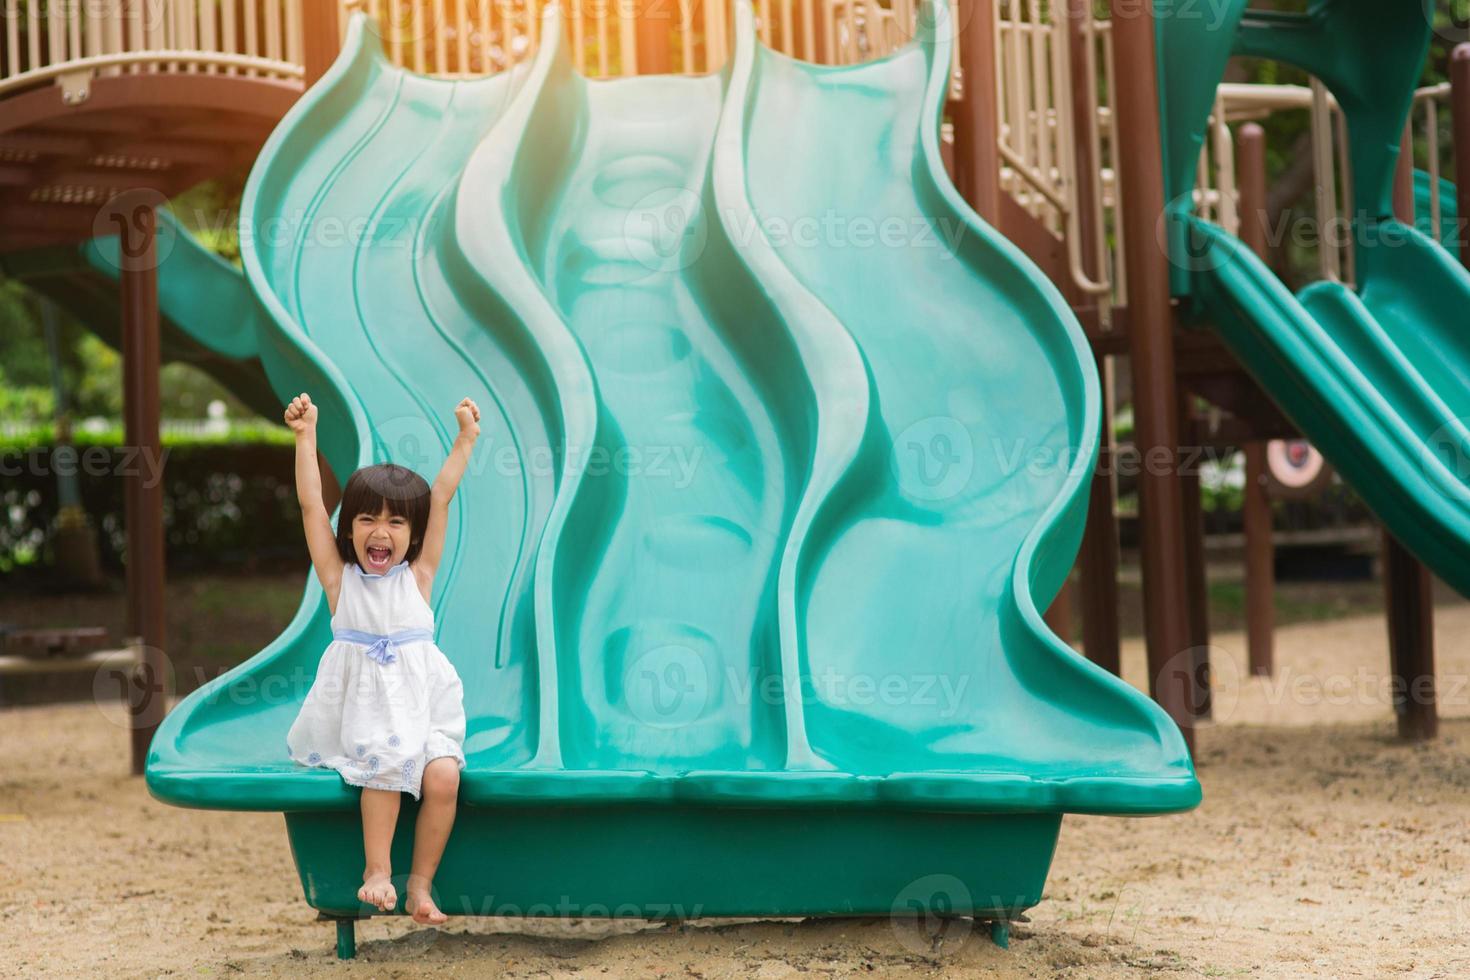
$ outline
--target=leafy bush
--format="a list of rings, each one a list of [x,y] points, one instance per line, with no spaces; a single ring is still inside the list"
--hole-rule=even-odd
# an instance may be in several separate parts
[[[242,440],[237,430],[228,441],[195,436],[165,438],[162,457],[166,559],[171,568],[194,569],[298,567],[305,553],[294,487],[293,453],[288,432],[284,443],[276,426],[261,425],[257,438]],[[125,488],[130,474],[155,475],[160,468],[121,443],[121,433],[116,430],[101,434],[77,433],[75,455],[58,455],[48,443],[13,437],[0,443],[0,576],[50,564],[59,508],[58,477],[60,470],[75,472],[83,506],[97,532],[102,566],[114,572],[123,569],[126,549]]]

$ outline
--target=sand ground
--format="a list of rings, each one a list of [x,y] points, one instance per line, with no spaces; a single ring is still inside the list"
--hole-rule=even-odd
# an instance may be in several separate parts
[[[892,975],[1102,978],[1143,976],[1372,977],[1470,977],[1470,635],[1470,605],[1439,610],[1437,634],[1444,721],[1440,740],[1420,746],[1398,742],[1387,700],[1386,641],[1379,616],[1284,628],[1278,635],[1278,674],[1271,682],[1245,677],[1241,636],[1216,637],[1217,722],[1198,731],[1198,766],[1206,803],[1189,814],[1143,819],[1067,817],[1045,896],[1003,951],[963,919],[932,935],[889,919],[753,922],[712,920],[675,927],[647,924],[455,918],[438,930],[390,917],[360,923],[358,959],[336,962],[332,932],[303,901],[280,815],[191,811],[162,806],[127,769],[127,739],[117,711],[88,703],[0,711],[0,867],[0,976],[342,976],[385,977],[446,976],[691,978]],[[1125,675],[1139,686],[1147,680],[1140,644],[1125,650]]]

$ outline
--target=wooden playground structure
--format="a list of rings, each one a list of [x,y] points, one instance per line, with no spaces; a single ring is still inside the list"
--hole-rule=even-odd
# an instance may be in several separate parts
[[[1112,431],[1114,361],[1128,359],[1134,420],[1133,449],[1148,464],[1139,475],[1139,528],[1151,692],[1190,738],[1196,720],[1209,714],[1207,602],[1199,473],[1183,463],[1185,446],[1244,450],[1249,662],[1253,673],[1270,674],[1273,588],[1270,505],[1263,480],[1266,441],[1298,433],[1212,333],[1181,326],[1156,225],[1165,205],[1153,16],[1124,0],[1113,0],[1114,17],[1095,16],[1091,0],[953,0],[959,33],[945,130],[947,162],[958,187],[978,213],[1024,250],[1062,290],[1089,336],[1104,379],[1104,454],[1092,488],[1088,527],[1073,584],[1080,594],[1084,653],[1106,669],[1119,672],[1117,492]],[[0,51],[0,253],[120,233],[126,441],[146,452],[159,446],[159,322],[152,208],[189,187],[248,162],[292,103],[333,62],[348,14],[361,8],[375,17],[391,59],[415,71],[443,77],[469,77],[506,70],[534,54],[543,4],[535,0],[195,0],[103,0],[82,6],[6,0],[5,37]],[[1252,122],[1282,109],[1310,111],[1318,220],[1346,209],[1346,152],[1338,110],[1321,85],[1222,85],[1217,93],[1195,206],[1263,253],[1267,242],[1265,132]],[[589,77],[718,71],[729,56],[729,8],[723,0],[569,0],[563,3],[573,59]],[[879,58],[914,37],[914,0],[757,0],[761,39],[793,57],[829,65]],[[147,669],[164,670],[162,487],[129,484],[127,517],[129,633],[143,638]],[[1434,674],[1429,572],[1387,534],[1383,548],[1393,675],[1421,695]],[[1470,146],[1470,47],[1455,51],[1452,82],[1418,91],[1413,119],[1428,144],[1431,226],[1441,224],[1439,119],[1449,113],[1456,146]],[[1434,698],[1418,696],[1396,702],[1401,736],[1426,739],[1436,733]],[[132,737],[136,773],[166,705],[156,696],[143,703]],[[1322,248],[1318,255],[1322,277],[1353,281],[1352,249]],[[1411,153],[1401,159],[1395,208],[1410,220],[1415,206]],[[1457,216],[1470,214],[1470,152],[1456,155]],[[1058,631],[1069,632],[1066,591],[1050,617]]]

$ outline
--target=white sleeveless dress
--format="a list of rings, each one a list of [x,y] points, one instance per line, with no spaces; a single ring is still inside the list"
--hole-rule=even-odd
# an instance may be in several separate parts
[[[408,564],[403,562],[382,574],[365,573],[355,561],[344,567],[336,611],[331,620],[334,638],[322,655],[315,679],[286,738],[289,757],[305,766],[334,768],[352,786],[410,792],[417,801],[426,764],[437,757],[452,757],[464,769],[463,743],[466,729],[462,682],[451,662],[433,641],[434,613],[422,596]]]

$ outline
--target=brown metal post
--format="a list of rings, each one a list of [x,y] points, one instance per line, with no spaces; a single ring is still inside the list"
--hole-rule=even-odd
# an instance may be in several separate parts
[[[1090,660],[1116,675],[1121,675],[1120,633],[1118,615],[1118,536],[1112,475],[1115,466],[1110,417],[1107,408],[1111,403],[1111,387],[1107,372],[1101,371],[1101,391],[1104,408],[1102,441],[1098,467],[1091,484],[1086,531],[1078,561],[1083,603],[1082,627],[1084,653]]]
[[[1075,139],[1077,210],[1079,224],[1078,233],[1083,245],[1081,258],[1084,271],[1095,280],[1100,277],[1096,255],[1090,246],[1097,238],[1097,204],[1093,177],[1097,174],[1099,163],[1093,156],[1093,136],[1098,125],[1097,106],[1089,100],[1077,96],[1090,90],[1084,80],[1088,71],[1088,47],[1094,41],[1085,28],[1092,0],[1068,0],[1067,19],[1070,64],[1074,87],[1071,109]]]
[[[1452,131],[1457,211],[1457,238],[1462,262],[1470,267],[1470,212],[1470,43],[1461,43],[1452,52],[1450,71]]]
[[[1263,261],[1269,259],[1266,171],[1266,139],[1263,127],[1250,121],[1240,127],[1237,137],[1236,161],[1238,178],[1241,238]]]
[[[1245,580],[1248,659],[1250,674],[1270,677],[1274,672],[1274,551],[1272,511],[1266,480],[1266,443],[1256,439],[1244,445],[1245,477],[1243,508],[1245,547]]]
[[[1178,471],[1177,397],[1175,381],[1174,318],[1169,285],[1169,261],[1159,244],[1157,225],[1165,208],[1153,14],[1150,7],[1125,0],[1114,0],[1112,25],[1115,57],[1124,70],[1118,73],[1114,104],[1122,144],[1129,149],[1120,171],[1126,241],[1124,260],[1129,296],[1129,326],[1136,442],[1143,464],[1139,480],[1141,545],[1146,636],[1152,695],[1179,725],[1192,752],[1194,715],[1200,682],[1190,658],[1183,658],[1190,644],[1186,605],[1183,504]]]
[[[125,443],[136,462],[124,476],[127,562],[128,634],[143,638],[143,662],[129,692],[132,742],[131,764],[133,775],[142,774],[150,742],[166,711],[164,694],[168,668],[165,661],[163,485],[160,434],[160,347],[156,247],[156,212],[145,203],[121,204],[112,215],[119,229],[120,285],[122,316],[122,352]]]
[[[812,45],[812,61],[817,64],[830,64],[829,53],[827,49],[826,36],[823,22],[822,7],[816,7],[813,18]],[[798,30],[803,32],[803,51],[805,51],[805,42],[804,27],[799,26]],[[704,2],[714,2],[714,0],[704,0]]]
[[[328,513],[332,512],[341,501],[342,489],[333,471],[330,467],[324,455],[318,450],[317,459],[321,478],[323,503]]]
[[[1105,357],[1100,359],[1099,368],[1104,414],[1098,470],[1094,473],[1089,500],[1088,521],[1078,561],[1080,590],[1082,594],[1083,646],[1087,658],[1116,674],[1121,673],[1118,610],[1118,541],[1112,473],[1111,394]],[[1100,274],[1092,248],[1085,247],[1097,236],[1093,174],[1097,173],[1098,161],[1093,157],[1091,136],[1097,124],[1096,108],[1088,99],[1073,97],[1072,111],[1076,143],[1076,187],[1083,270],[1094,279]],[[1087,69],[1086,45],[1093,43],[1084,28],[1090,0],[1069,0],[1067,15],[1073,78],[1084,79]],[[1087,91],[1086,86],[1077,86],[1079,92]]]
[[[1071,643],[1073,634],[1072,599],[1074,588],[1070,577],[1063,583],[1062,587],[1044,615],[1044,619],[1051,631],[1067,643]]]
[[[1433,647],[1433,618],[1431,580],[1427,569],[1385,529],[1383,533],[1384,577],[1388,603],[1388,618],[1392,684],[1391,694],[1400,737],[1413,740],[1432,739],[1437,735],[1437,720]]]
[[[1266,446],[1261,440],[1244,444],[1245,474],[1243,517],[1245,544],[1245,581],[1248,660],[1251,675],[1270,676],[1274,673],[1274,551],[1272,510],[1266,480]],[[1247,123],[1240,128],[1237,138],[1237,163],[1242,240],[1265,261],[1269,259],[1266,172],[1266,145],[1264,128],[1255,123]]]
[[[1401,137],[1400,153],[1394,176],[1393,191],[1393,204],[1395,216],[1398,220],[1407,224],[1412,224],[1415,218],[1415,207],[1412,144],[1412,130],[1407,124]]]
[[[960,68],[963,87],[962,97],[951,105],[955,136],[955,152],[960,191],[977,213],[990,224],[998,225],[1000,204],[1000,167],[998,145],[996,69],[994,61],[995,41],[994,0],[958,0],[957,15]]]
[[[674,21],[675,0],[636,0],[636,61],[637,73],[642,75],[665,74],[672,72],[672,60],[670,42],[670,34]]]
[[[1199,718],[1206,719],[1212,717],[1212,700],[1208,679],[1210,669],[1208,599],[1202,492],[1198,455],[1191,444],[1190,451],[1183,458],[1179,476],[1183,521],[1188,627],[1194,674],[1200,681],[1194,689],[1194,706]],[[1183,439],[1195,432],[1192,393],[1179,389],[1179,431]]]
[[[1427,569],[1386,528],[1383,533],[1383,566],[1392,680],[1392,696],[1400,737],[1407,739],[1431,739],[1437,734],[1437,714],[1434,679],[1432,580]],[[1411,130],[1406,126],[1394,182],[1394,207],[1396,216],[1401,222],[1412,223],[1414,219]]]
[[[305,87],[309,87],[322,77],[340,52],[339,0],[303,0],[301,9],[304,70],[303,79]]]

